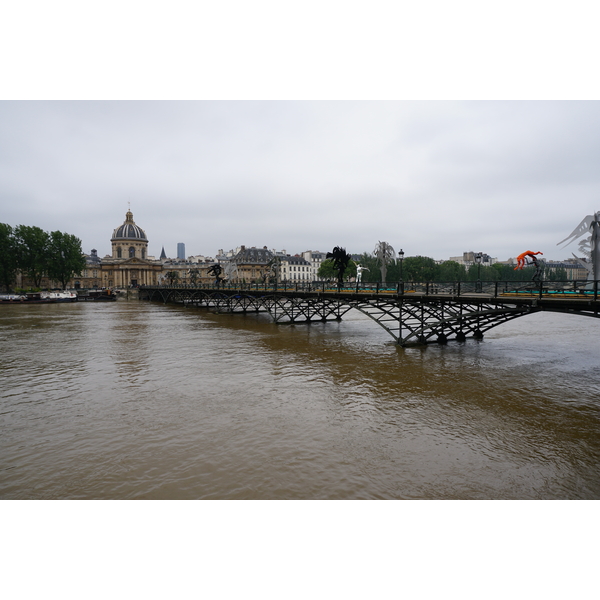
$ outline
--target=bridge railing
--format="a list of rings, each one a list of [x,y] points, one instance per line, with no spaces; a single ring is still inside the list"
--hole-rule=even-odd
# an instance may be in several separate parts
[[[300,292],[393,294],[402,295],[414,294],[419,295],[450,295],[456,297],[474,295],[487,295],[495,297],[506,295],[525,296],[590,297],[597,301],[598,295],[599,281],[583,280],[553,281],[472,281],[450,282],[423,282],[365,283],[349,282],[339,287],[335,282],[318,281],[314,282],[246,283],[229,282],[189,284],[178,284],[142,287],[160,287],[174,289],[198,289],[231,291]]]

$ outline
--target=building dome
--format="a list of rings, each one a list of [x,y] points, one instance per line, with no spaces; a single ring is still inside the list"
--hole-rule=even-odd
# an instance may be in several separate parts
[[[130,259],[135,258],[147,260],[147,253],[148,241],[144,230],[137,226],[134,221],[132,212],[129,209],[126,214],[126,220],[122,225],[113,231],[113,235],[111,239],[112,249],[112,259]]]
[[[147,240],[144,230],[135,224],[132,213],[129,209],[126,214],[126,220],[121,226],[114,230],[111,241],[118,240]]]

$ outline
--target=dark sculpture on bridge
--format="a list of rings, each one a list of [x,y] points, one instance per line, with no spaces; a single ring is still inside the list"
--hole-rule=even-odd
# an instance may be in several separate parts
[[[212,275],[214,275],[216,279],[215,284],[218,288],[222,279],[220,276],[222,272],[222,267],[218,264],[213,265],[209,270],[208,268],[207,274]]]
[[[274,256],[266,265],[266,270],[265,274],[266,280],[274,279],[274,283],[276,288],[280,279],[281,260],[278,256]]]
[[[338,274],[338,287],[342,288],[343,284],[343,280],[345,271],[352,257],[347,253],[345,249],[337,246],[332,250],[334,251],[326,253],[326,259],[332,259],[334,267]]]
[[[532,281],[541,281],[542,279],[542,275],[544,264],[542,260],[538,261],[535,256],[531,256],[533,266],[535,267],[535,272],[532,278]]]

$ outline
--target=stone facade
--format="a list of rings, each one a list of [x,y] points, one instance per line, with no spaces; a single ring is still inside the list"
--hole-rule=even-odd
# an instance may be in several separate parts
[[[70,285],[74,288],[126,288],[137,287],[141,285],[158,285],[164,267],[160,261],[153,260],[148,258],[148,241],[145,231],[135,224],[132,212],[128,210],[123,224],[114,230],[111,239],[111,246],[112,254],[101,259],[97,257],[96,250],[86,257],[87,267],[78,277],[73,279]]]

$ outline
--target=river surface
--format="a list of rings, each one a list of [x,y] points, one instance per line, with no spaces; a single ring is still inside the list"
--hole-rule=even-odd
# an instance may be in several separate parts
[[[0,499],[599,499],[600,487],[600,319],[542,312],[514,320],[489,331],[483,340],[400,349],[381,327],[355,310],[338,322],[275,326],[266,315],[217,315],[201,309],[132,301],[0,307]]]

